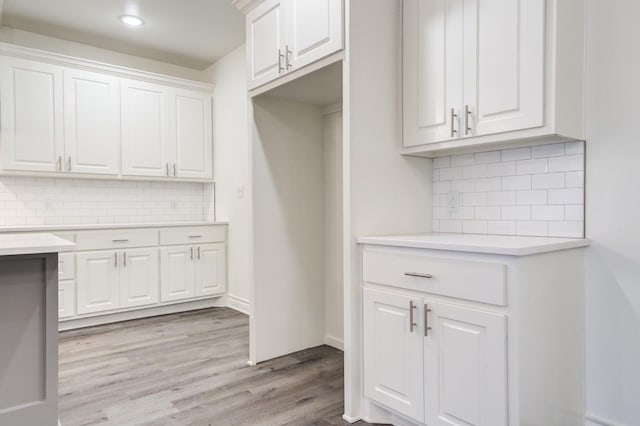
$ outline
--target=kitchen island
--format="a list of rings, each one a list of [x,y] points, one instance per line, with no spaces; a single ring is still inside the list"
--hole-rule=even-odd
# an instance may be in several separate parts
[[[51,234],[39,233],[35,234],[0,234],[0,424],[16,426],[54,426],[58,424],[57,405],[58,353],[58,253],[74,250],[75,244]]]

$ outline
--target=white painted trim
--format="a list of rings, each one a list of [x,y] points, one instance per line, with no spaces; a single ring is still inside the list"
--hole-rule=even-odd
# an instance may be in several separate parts
[[[226,306],[230,308],[240,312],[247,315],[250,315],[250,301],[246,299],[236,296],[229,294],[227,296],[227,302]]]
[[[232,3],[236,8],[245,14],[262,2],[264,0],[233,0]]]
[[[348,416],[345,414],[343,414],[342,419],[348,422],[349,423],[354,423],[361,420],[361,417],[352,417]]]
[[[216,307],[219,298],[211,298],[207,299],[161,306],[157,306],[144,309],[137,308],[137,310],[107,314],[101,313],[95,316],[69,319],[69,320],[60,321],[58,327],[59,331],[63,331],[106,324],[142,318],[184,312],[208,308]]]
[[[247,363],[248,366],[253,367],[257,365],[258,364],[252,361],[248,360]]]
[[[68,66],[76,68],[107,73],[121,77],[147,81],[153,83],[168,84],[182,88],[201,91],[214,92],[215,88],[215,84],[181,78],[129,68],[60,54],[45,51],[6,43],[0,43],[0,54],[20,58],[45,62],[63,66]]]
[[[617,422],[613,420],[600,416],[596,415],[592,413],[587,413],[585,416],[585,426],[627,426],[623,423]]]
[[[333,347],[342,351],[344,351],[344,342],[343,340],[330,335],[325,335],[324,339],[324,343],[329,346]]]
[[[342,102],[337,102],[337,103],[329,105],[326,106],[322,108],[322,112],[321,110],[322,115],[329,115],[335,113],[344,111],[343,110],[343,106]]]

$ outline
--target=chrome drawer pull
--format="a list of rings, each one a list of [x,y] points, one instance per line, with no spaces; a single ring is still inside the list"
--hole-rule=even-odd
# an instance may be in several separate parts
[[[189,235],[189,238],[202,238],[202,235]]]
[[[428,337],[429,330],[433,329],[428,325],[428,314],[432,311],[428,306],[426,303],[424,306],[424,336],[427,337]]]
[[[418,308],[416,307],[418,306],[414,305],[413,301],[410,301],[410,332],[413,332],[414,327],[417,327],[417,323],[415,322],[414,321],[414,309]]]
[[[405,272],[405,276],[417,277],[430,279],[433,278],[433,275],[431,274],[422,273],[410,272]]]
[[[128,239],[113,239],[112,242],[117,243],[125,243],[129,241]]]

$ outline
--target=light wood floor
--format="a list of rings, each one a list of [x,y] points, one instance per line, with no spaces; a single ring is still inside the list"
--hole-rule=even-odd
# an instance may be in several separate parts
[[[205,310],[132,321],[65,332],[60,335],[59,407],[62,426],[99,425],[172,425],[225,425],[342,425],[343,401],[343,353],[325,345],[263,363],[256,367],[248,367],[248,317],[228,308],[215,308]]]

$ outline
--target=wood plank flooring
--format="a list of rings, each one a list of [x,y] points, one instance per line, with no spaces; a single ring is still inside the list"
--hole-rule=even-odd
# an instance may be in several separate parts
[[[321,346],[263,363],[256,367],[248,367],[248,317],[227,307],[204,310],[138,320],[60,333],[59,407],[62,426],[100,425],[139,426],[288,425],[347,425],[341,418],[343,411],[343,353],[329,346]]]

